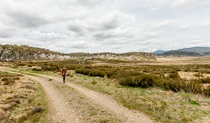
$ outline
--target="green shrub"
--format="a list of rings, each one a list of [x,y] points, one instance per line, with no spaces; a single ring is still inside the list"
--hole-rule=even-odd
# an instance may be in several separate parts
[[[31,63],[30,65],[29,63],[28,67],[32,67]]]
[[[210,77],[206,77],[208,78],[204,78],[200,79],[202,83],[210,83]]]
[[[203,74],[200,72],[196,73],[193,75],[196,77],[203,77]]]
[[[180,77],[177,71],[173,71],[169,73],[169,77],[173,79],[176,79],[180,78]]]
[[[41,69],[37,68],[33,68],[32,71],[41,71]]]
[[[200,103],[196,101],[192,100],[189,102],[189,103],[193,105],[201,106],[200,105]]]
[[[184,82],[182,89],[182,90],[186,92],[191,93],[197,94],[202,92],[202,87],[203,87],[201,83],[199,81],[189,80],[188,82]]]
[[[203,89],[203,92],[205,96],[210,97],[210,85],[208,86],[207,87]]]
[[[77,69],[76,68],[75,73],[82,73],[82,69]]]
[[[188,93],[199,94],[204,94],[209,97],[209,91],[210,89],[206,88],[207,89],[202,89],[202,83],[210,83],[210,78],[201,79],[197,80],[187,80],[180,78],[180,77],[177,71],[182,69],[183,70],[187,70],[187,69],[191,70],[196,68],[197,69],[197,66],[167,66],[149,66],[129,67],[123,67],[97,66],[93,66],[87,65],[89,66],[85,66],[82,68],[76,69],[75,72],[78,73],[91,76],[97,76],[102,77],[106,76],[110,78],[114,79],[118,81],[120,85],[128,86],[133,87],[143,87],[141,88],[156,87],[161,88],[165,90],[170,90],[174,92],[178,92],[183,91]],[[140,72],[145,71],[151,72],[146,74]],[[169,74],[166,77],[165,74]],[[201,66],[198,67],[200,69]]]
[[[185,83],[180,80],[171,80],[173,79],[169,80],[168,85],[166,85],[170,88],[168,89],[174,92],[178,92],[182,90],[184,84]]]
[[[193,94],[201,93],[202,87],[201,83],[197,81],[193,80],[189,81],[181,79],[173,80],[175,79],[168,79],[170,80],[165,80],[161,82],[156,82],[156,86],[162,88],[166,90],[170,90],[174,92],[178,92],[182,91],[190,93],[195,93]]]
[[[78,73],[91,76],[96,76],[103,77],[107,74],[105,72],[101,70],[97,70],[96,68],[96,70],[90,69],[78,69],[74,71],[77,73]]]
[[[12,77],[8,78],[10,77],[6,77],[1,79],[3,85],[10,85],[14,83],[15,82],[15,78]]]
[[[65,65],[68,70],[72,70],[81,69],[83,68],[83,66],[79,64],[69,64]]]
[[[143,75],[133,76],[128,76],[124,78],[121,78],[120,82],[118,82],[122,85],[124,85],[134,87],[140,87],[144,88],[153,87],[155,82],[153,77],[151,75],[147,75],[141,74]]]
[[[39,113],[43,112],[44,109],[42,107],[36,106],[38,107],[34,107],[31,112],[33,114]]]

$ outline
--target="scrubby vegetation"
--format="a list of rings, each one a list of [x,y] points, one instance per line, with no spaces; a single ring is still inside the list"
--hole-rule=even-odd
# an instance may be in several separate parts
[[[107,76],[108,78],[112,78],[118,80],[121,85],[133,87],[140,87],[144,88],[153,87],[159,87],[165,90],[169,90],[175,92],[185,91],[185,92],[197,94],[204,94],[204,90],[205,91],[205,95],[208,95],[208,91],[205,89],[203,89],[202,83],[209,83],[210,79],[208,78],[202,78],[194,80],[188,80],[180,78],[178,71],[180,71],[178,68],[174,69],[173,67],[169,67],[159,66],[155,70],[154,66],[143,66],[147,69],[143,70],[141,69],[144,67],[138,68],[126,67],[122,68],[104,67],[92,67],[88,66],[90,67],[86,67],[83,69],[79,69],[74,72],[79,73],[86,75],[93,76],[98,76],[102,77]],[[159,73],[157,73],[157,70],[159,70]],[[149,71],[148,67],[149,68],[151,69]]]
[[[147,114],[156,120],[161,122],[172,123],[189,123],[197,121],[203,123],[202,118],[205,117],[210,118],[208,114],[210,113],[210,108],[209,110],[210,102],[209,104],[210,99],[206,96],[202,96],[199,94],[194,94],[182,91],[179,91],[175,88],[174,88],[177,92],[168,91],[164,90],[159,87],[149,87],[147,88],[126,86],[118,84],[118,80],[106,78],[98,77],[91,77],[81,74],[77,74],[72,71],[73,77],[68,77],[69,81],[77,83],[94,90],[108,94],[114,97],[118,101],[126,107],[143,112]],[[187,92],[188,90],[184,85],[182,89],[186,89]],[[197,84],[191,86],[191,88],[194,88]],[[172,83],[170,87],[175,87]],[[138,73],[132,73],[133,76]],[[152,78],[155,76],[149,76]],[[172,78],[168,81],[173,80]],[[142,73],[142,78],[144,75]],[[168,82],[167,80],[163,82]],[[152,80],[156,80],[155,78]],[[193,90],[193,89],[189,89],[189,90]],[[192,83],[187,83],[190,84]],[[160,84],[163,85],[165,84]]]
[[[175,92],[185,91],[185,92],[197,94],[209,95],[208,91],[202,87],[202,83],[210,83],[210,78],[204,78],[203,75],[205,72],[206,74],[210,73],[210,65],[192,65],[178,66],[180,65],[172,66],[151,65],[133,66],[118,66],[114,64],[119,63],[126,63],[126,61],[101,59],[93,60],[76,59],[74,60],[55,61],[47,62],[40,62],[36,63],[32,62],[22,62],[16,63],[16,66],[22,66],[22,67],[26,66],[31,69],[35,71],[52,71],[59,72],[63,66],[70,70],[75,70],[75,72],[86,75],[91,76],[107,77],[108,78],[117,80],[121,85],[133,87],[143,87],[141,88],[156,87],[161,88],[165,90],[169,90]],[[198,72],[194,75],[200,78],[199,79],[193,80],[187,80],[180,78],[178,71],[193,72]],[[106,62],[112,65],[106,65],[94,66],[95,61],[100,62]],[[39,67],[33,67],[37,65]]]

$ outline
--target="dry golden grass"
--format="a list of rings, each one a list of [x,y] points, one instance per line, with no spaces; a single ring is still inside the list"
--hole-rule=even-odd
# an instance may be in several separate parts
[[[47,111],[47,105],[46,101],[44,97],[44,93],[40,85],[29,80],[29,79],[22,76],[19,76],[20,79],[17,79],[10,77],[11,80],[4,80],[11,82],[8,84],[1,84],[0,89],[1,90],[0,97],[0,121],[3,122],[11,123],[15,122],[19,123],[28,122],[43,122],[47,121],[46,115]],[[40,108],[41,106],[42,110],[38,112],[34,111],[36,108]],[[13,76],[19,77],[14,74],[8,74],[8,78],[10,75]],[[4,81],[2,82],[0,83],[4,83]]]

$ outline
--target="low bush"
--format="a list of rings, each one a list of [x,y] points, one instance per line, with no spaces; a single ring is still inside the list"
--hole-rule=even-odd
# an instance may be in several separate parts
[[[78,69],[74,71],[77,73],[78,73],[91,76],[95,76],[104,77],[106,74],[104,71],[100,70],[84,69]]]
[[[199,72],[197,73],[195,73],[194,76],[197,77],[204,77],[203,74],[204,73]]]
[[[3,77],[1,80],[3,85],[11,85],[16,81],[14,80],[19,80],[19,77]]]
[[[182,87],[182,90],[189,93],[197,94],[202,93],[202,87],[203,87],[201,83],[198,81],[190,80],[186,82],[185,81]]]
[[[203,89],[203,92],[205,96],[210,97],[210,85],[208,86],[207,87]]]
[[[200,79],[202,83],[210,83],[210,77],[206,77],[208,78],[204,78]]]
[[[67,64],[66,67],[68,70],[72,70],[81,69],[83,68],[83,66],[79,64]]]
[[[176,79],[180,78],[180,77],[177,71],[173,71],[169,73],[169,77],[173,79]]]
[[[149,75],[141,74],[143,75],[133,76],[122,77],[120,81],[118,82],[122,85],[124,85],[134,87],[140,87],[144,88],[153,87],[155,82],[153,77],[150,75]]]
[[[202,88],[202,84],[198,81],[192,80],[189,81],[181,79],[175,79],[177,80],[171,79],[167,80],[162,79],[162,80],[155,83],[157,87],[159,87],[165,90],[170,90],[174,92],[178,92],[182,91],[190,93],[195,93],[193,94],[201,93]]]
[[[33,114],[39,113],[43,112],[44,109],[42,107],[36,106],[38,107],[34,107],[31,112]]]

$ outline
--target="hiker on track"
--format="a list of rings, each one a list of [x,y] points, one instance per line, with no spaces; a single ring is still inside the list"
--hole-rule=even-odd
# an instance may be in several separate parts
[[[65,78],[67,74],[67,70],[66,67],[63,67],[62,72],[61,70],[61,74],[63,77],[63,83],[65,83]]]

